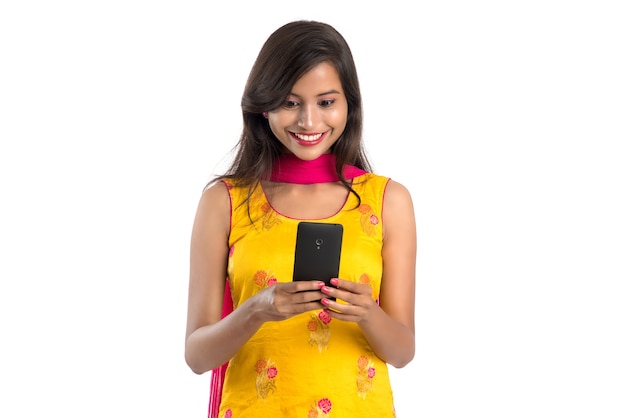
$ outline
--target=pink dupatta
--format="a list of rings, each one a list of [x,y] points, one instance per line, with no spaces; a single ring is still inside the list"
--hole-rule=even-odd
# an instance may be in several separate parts
[[[226,363],[221,366],[211,371],[210,394],[208,414],[208,418],[218,418],[219,409],[222,396],[222,391],[226,369],[227,369],[228,363]],[[233,311],[233,305],[229,282],[226,280],[224,295],[224,299],[222,313],[222,319]]]

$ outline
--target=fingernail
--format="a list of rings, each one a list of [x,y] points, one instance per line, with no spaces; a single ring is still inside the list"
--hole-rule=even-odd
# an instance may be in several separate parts
[[[330,289],[330,288],[326,286],[322,286],[321,289],[322,292],[325,293],[329,293]]]
[[[330,303],[329,299],[325,298],[322,298],[321,301],[321,303],[325,305],[329,305]]]
[[[339,280],[336,278],[331,278],[330,281],[330,283],[336,286],[338,284]]]
[[[321,288],[325,286],[325,283],[321,281],[322,282],[318,282],[317,285],[317,287],[321,289]]]

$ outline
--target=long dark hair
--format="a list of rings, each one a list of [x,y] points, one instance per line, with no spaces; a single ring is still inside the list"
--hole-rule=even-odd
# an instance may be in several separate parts
[[[281,107],[298,79],[323,61],[332,64],[338,73],[348,105],[347,122],[343,133],[330,150],[336,157],[336,168],[340,181],[353,192],[349,184],[343,176],[342,167],[346,164],[354,165],[368,172],[372,171],[362,143],[362,100],[356,68],[351,51],[346,41],[338,31],[328,24],[314,21],[301,21],[289,22],[271,34],[262,47],[248,77],[241,102],[243,118],[243,131],[235,148],[236,153],[232,163],[225,173],[218,176],[208,184],[211,184],[219,180],[229,180],[239,187],[249,187],[249,196],[261,180],[266,178],[278,157],[284,152],[284,147],[273,134],[267,121],[261,113]]]

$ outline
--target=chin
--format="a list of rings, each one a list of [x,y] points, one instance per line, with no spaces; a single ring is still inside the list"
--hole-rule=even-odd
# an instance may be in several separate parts
[[[317,150],[303,151],[299,150],[296,152],[292,152],[296,157],[302,160],[309,161],[315,160],[324,154],[330,153],[330,150]]]

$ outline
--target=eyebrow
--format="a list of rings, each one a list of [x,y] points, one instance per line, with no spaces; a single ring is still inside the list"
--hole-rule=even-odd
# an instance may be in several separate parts
[[[332,94],[341,94],[341,92],[333,89],[316,95],[316,97],[319,97]],[[301,98],[301,96],[295,93],[291,92],[290,95],[297,96],[295,97]]]

